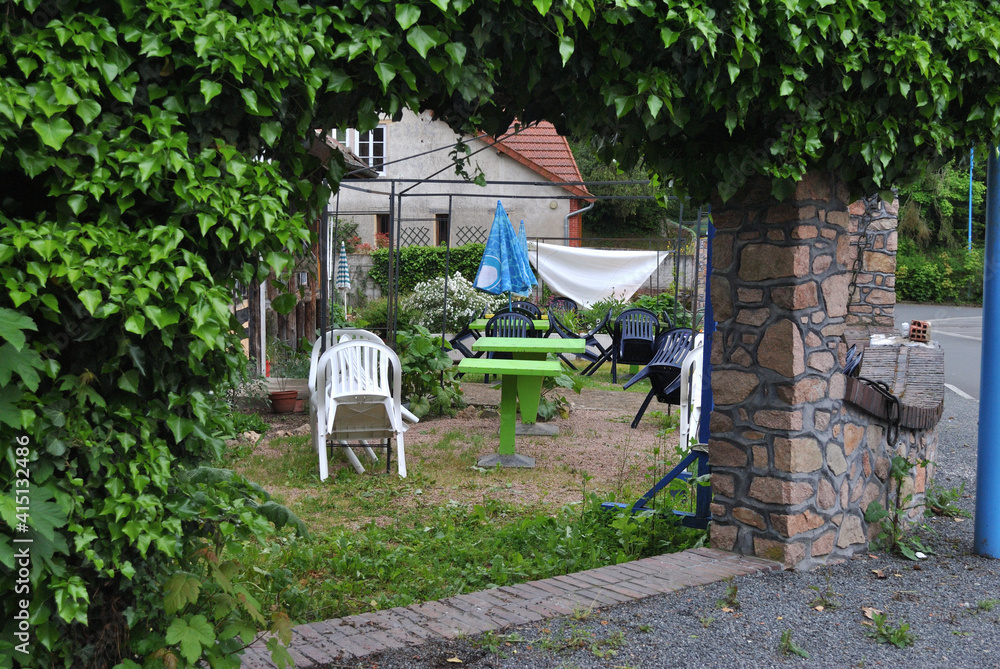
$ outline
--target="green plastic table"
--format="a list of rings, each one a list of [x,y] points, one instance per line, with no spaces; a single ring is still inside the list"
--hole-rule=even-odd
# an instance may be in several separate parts
[[[548,353],[584,353],[586,345],[584,339],[537,338],[482,337],[471,345],[475,351],[511,353],[514,359],[465,358],[459,362],[459,371],[468,374],[492,374],[501,376],[500,441],[498,452],[499,461],[506,466],[533,466],[533,459],[515,455],[515,438],[517,405],[520,401],[522,424],[532,424],[536,422],[543,376],[556,376],[564,372],[559,361],[549,361],[545,359]],[[519,458],[523,461],[532,460],[530,465],[513,463],[512,458]]]

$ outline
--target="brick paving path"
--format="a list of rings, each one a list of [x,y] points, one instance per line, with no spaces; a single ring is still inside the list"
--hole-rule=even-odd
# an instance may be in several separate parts
[[[553,617],[571,614],[580,609],[605,607],[721,580],[734,576],[779,570],[779,563],[706,548],[699,548],[527,583],[456,596],[440,600],[298,626],[294,628],[290,651],[297,669],[306,669],[340,661],[348,661],[384,650],[420,645],[428,640],[475,634]],[[249,648],[243,658],[242,667],[249,669],[268,669],[275,667],[262,641]]]

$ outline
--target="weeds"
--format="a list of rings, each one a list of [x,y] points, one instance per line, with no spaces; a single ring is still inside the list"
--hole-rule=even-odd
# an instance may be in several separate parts
[[[955,503],[964,496],[965,488],[964,480],[958,488],[946,488],[937,485],[936,481],[932,481],[926,492],[925,501],[925,515],[933,515],[947,517],[961,517],[968,518],[972,515],[966,510],[960,507]]]
[[[779,648],[785,655],[794,654],[806,659],[810,657],[809,653],[791,639],[792,631],[790,629],[783,631],[779,644]]]
[[[871,502],[865,513],[865,520],[869,523],[878,523],[881,530],[874,541],[889,552],[901,555],[911,560],[919,559],[917,553],[932,554],[932,550],[927,547],[915,536],[908,536],[907,529],[904,525],[904,513],[912,508],[909,504],[913,495],[902,496],[903,483],[909,476],[916,465],[901,456],[897,455],[891,459],[890,477],[895,483],[895,503],[886,508],[876,501]],[[927,462],[923,460],[920,464],[925,466]]]
[[[909,623],[902,623],[897,626],[888,621],[886,613],[874,612],[872,616],[871,622],[866,624],[868,628],[865,633],[869,637],[874,639],[879,643],[891,643],[900,649],[914,644],[916,637],[910,630]]]
[[[557,652],[566,652],[586,649],[597,658],[602,659],[615,656],[626,640],[624,632],[620,630],[616,631],[604,638],[598,638],[589,630],[574,625],[569,628],[568,634],[561,638],[555,639],[551,638],[539,641],[536,645],[546,650]]]
[[[828,610],[833,610],[839,607],[839,603],[834,598],[838,595],[832,589],[830,582],[831,575],[829,570],[825,573],[826,586],[823,590],[818,586],[808,586],[812,589],[816,591],[817,595],[807,604],[811,607],[819,611]]]
[[[980,600],[976,605],[975,611],[980,613],[985,612],[990,612],[996,607],[1000,604],[1000,600],[994,599],[986,599],[984,600]]]
[[[717,606],[722,609],[734,611],[739,610],[741,605],[738,599],[738,587],[731,577],[725,580],[728,584],[722,598],[717,601]]]

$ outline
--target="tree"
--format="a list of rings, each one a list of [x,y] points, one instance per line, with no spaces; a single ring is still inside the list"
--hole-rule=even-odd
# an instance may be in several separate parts
[[[803,0],[776,3],[628,0],[348,0],[327,6],[290,0],[177,1],[10,0],[0,30],[0,274],[7,291],[0,295],[0,439],[15,446],[1,464],[0,589],[12,593],[20,577],[11,539],[33,538],[28,587],[32,655],[14,658],[44,667],[99,664],[235,667],[234,655],[259,627],[288,631],[280,612],[265,621],[262,605],[239,584],[238,549],[244,539],[291,520],[244,480],[203,466],[217,456],[231,422],[218,398],[244,367],[228,305],[231,287],[285,271],[345,168],[338,158],[324,165],[307,152],[318,128],[374,128],[380,115],[430,107],[459,130],[505,131],[515,117],[526,123],[547,118],[568,134],[602,140],[601,158],[628,169],[639,162],[696,198],[729,197],[751,174],[769,175],[780,197],[809,169],[834,169],[859,193],[888,187],[918,171],[947,162],[975,141],[996,141],[1000,124],[999,3],[956,0],[933,3]],[[5,633],[16,631],[19,600],[3,599]],[[30,479],[30,512],[22,512],[14,481]]]
[[[663,227],[666,211],[653,199],[629,199],[624,198],[654,197],[650,185],[616,185],[592,185],[587,188],[593,195],[612,196],[624,196],[623,199],[612,199],[596,200],[593,209],[583,217],[584,236],[616,238],[628,236],[660,236],[663,232]],[[638,166],[627,171],[623,170],[615,163],[608,165],[598,158],[595,147],[585,141],[578,141],[571,144],[583,180],[596,182],[619,181],[646,181],[650,177]]]
[[[926,172],[907,187],[900,191],[899,233],[922,248],[945,248],[966,247],[968,237],[970,179],[967,153],[964,158],[952,162],[938,170]],[[980,145],[974,154],[979,158],[974,164],[972,191],[972,229],[973,240],[983,241],[985,234],[986,150]]]

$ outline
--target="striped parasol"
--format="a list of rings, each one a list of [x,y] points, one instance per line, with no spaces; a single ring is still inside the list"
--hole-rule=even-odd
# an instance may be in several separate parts
[[[335,281],[335,286],[343,295],[345,313],[347,310],[347,293],[351,287],[350,275],[346,249],[343,241],[342,241],[336,268]]]

